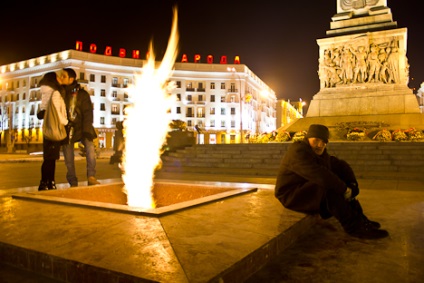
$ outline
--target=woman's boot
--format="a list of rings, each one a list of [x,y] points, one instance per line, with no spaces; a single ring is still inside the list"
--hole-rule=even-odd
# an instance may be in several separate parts
[[[55,190],[57,189],[55,183],[55,181],[48,181],[47,186],[49,191],[50,190]]]
[[[41,179],[38,189],[38,191],[48,190],[47,182],[42,180]]]

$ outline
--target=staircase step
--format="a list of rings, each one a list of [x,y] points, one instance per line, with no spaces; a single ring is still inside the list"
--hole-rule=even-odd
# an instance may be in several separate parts
[[[197,145],[166,154],[162,156],[163,165],[161,170],[168,172],[185,172],[215,174],[249,175],[256,176],[276,176],[282,158],[292,142],[256,144],[228,144],[206,145]],[[416,180],[424,180],[424,142],[331,142],[327,148],[329,153],[348,162],[354,170],[358,177],[363,178],[390,179],[400,179],[404,178]]]

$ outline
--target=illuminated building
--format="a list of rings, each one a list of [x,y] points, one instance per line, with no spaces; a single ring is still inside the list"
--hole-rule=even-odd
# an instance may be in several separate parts
[[[277,129],[280,128],[285,128],[291,123],[297,120],[298,119],[303,118],[303,107],[305,106],[305,102],[301,100],[292,102],[289,100],[286,101],[281,99],[282,100],[278,100],[277,107]]]
[[[57,71],[67,67],[73,68],[77,73],[78,81],[90,94],[94,109],[94,125],[98,133],[98,147],[112,148],[116,122],[124,120],[124,108],[131,103],[129,88],[133,81],[135,73],[141,73],[146,60],[110,56],[74,50],[69,50],[0,66],[1,122],[0,126],[2,146],[13,138],[17,149],[25,149],[28,141],[31,147],[42,144],[41,122],[36,116],[41,102],[41,96],[38,83],[46,72]],[[175,62],[175,69],[170,79],[176,86],[171,91],[178,99],[170,111],[171,119],[185,121],[188,130],[196,132],[198,143],[240,143],[240,118],[242,118],[243,134],[271,132],[276,129],[276,113],[277,101],[275,93],[244,64],[225,64],[221,63]],[[228,67],[235,71],[229,73]]]

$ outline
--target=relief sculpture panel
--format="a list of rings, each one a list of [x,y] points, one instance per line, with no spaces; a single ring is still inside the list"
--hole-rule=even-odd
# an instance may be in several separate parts
[[[319,68],[318,72],[321,84],[321,88],[331,88],[340,85],[365,84],[369,83],[388,84],[397,84],[402,83],[401,77],[408,77],[408,63],[400,64],[400,62],[407,62],[407,60],[405,52],[400,52],[400,45],[399,40],[395,37],[381,41],[372,41],[367,37],[363,37],[354,39],[338,45],[333,44],[323,49],[321,57],[319,60]]]

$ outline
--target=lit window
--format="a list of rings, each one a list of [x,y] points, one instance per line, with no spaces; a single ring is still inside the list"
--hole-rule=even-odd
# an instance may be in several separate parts
[[[119,114],[119,105],[115,104],[112,104],[111,107],[111,114]]]

